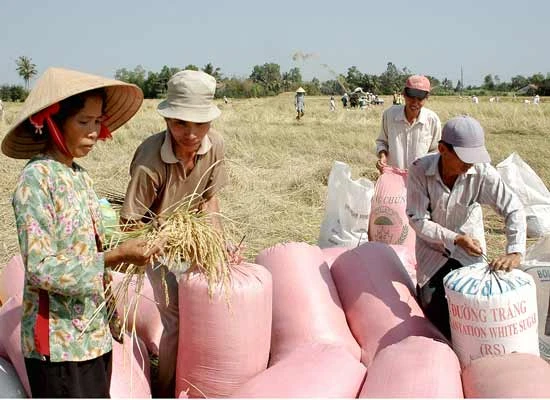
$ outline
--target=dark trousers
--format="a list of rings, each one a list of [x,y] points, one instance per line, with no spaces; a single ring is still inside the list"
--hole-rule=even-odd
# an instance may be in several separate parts
[[[25,358],[25,364],[33,398],[109,398],[112,362],[112,351],[92,360],[74,362],[51,362],[48,357],[44,360],[29,358]]]
[[[443,279],[450,271],[463,267],[461,263],[454,259],[449,259],[425,285],[421,287],[417,286],[417,297],[420,305],[428,319],[444,334],[447,339],[451,340],[451,334],[449,316],[448,305],[445,294]]]

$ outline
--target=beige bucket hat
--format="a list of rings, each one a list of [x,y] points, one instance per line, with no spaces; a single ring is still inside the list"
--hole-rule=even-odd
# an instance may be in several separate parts
[[[143,93],[138,86],[120,81],[80,72],[61,68],[48,68],[36,83],[19,112],[14,123],[10,127],[2,142],[1,149],[6,156],[18,159],[28,159],[44,150],[48,140],[39,136],[24,123],[30,117],[50,106],[74,95],[94,89],[105,88],[106,92],[106,99],[105,110],[106,118],[103,123],[111,133],[132,118],[139,109],[143,101]]]
[[[209,122],[217,118],[221,115],[221,111],[213,102],[216,86],[216,81],[214,77],[202,71],[184,70],[173,75],[168,82],[167,98],[158,105],[157,112],[163,117],[198,123],[202,123]]]

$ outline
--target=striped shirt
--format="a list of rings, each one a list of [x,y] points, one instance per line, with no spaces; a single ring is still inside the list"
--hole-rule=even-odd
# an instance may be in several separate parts
[[[507,245],[506,250],[507,254],[518,252],[524,254],[526,245],[526,221],[522,203],[509,187],[504,183],[496,169],[489,164],[475,164],[464,174],[458,177],[452,189],[448,188],[443,182],[438,169],[439,153],[428,155],[417,160],[410,166],[407,187],[407,206],[406,211],[411,225],[417,234],[416,239],[417,277],[419,286],[423,286],[449,258],[454,258],[464,265],[482,261],[481,257],[470,256],[460,247],[453,245],[457,234],[473,234],[464,225],[477,203],[490,206],[505,218]]]
[[[405,117],[405,105],[395,105],[384,111],[382,118],[382,125],[380,133],[376,141],[376,152],[377,156],[383,150],[387,152],[387,161],[388,165],[402,169],[407,169],[415,159],[437,150],[438,143],[441,138],[441,123],[439,118],[436,113],[426,108],[422,108],[418,117],[411,125]]]

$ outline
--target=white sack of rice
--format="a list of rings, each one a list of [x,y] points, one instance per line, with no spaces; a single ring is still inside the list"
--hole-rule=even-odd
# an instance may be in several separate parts
[[[469,365],[472,360],[486,356],[495,356],[518,352],[539,355],[538,340],[538,318],[535,282],[531,276],[516,268],[509,272],[499,271],[493,272],[483,263],[453,270],[444,277],[445,290],[448,303],[452,338],[452,345],[460,360],[462,367]]]

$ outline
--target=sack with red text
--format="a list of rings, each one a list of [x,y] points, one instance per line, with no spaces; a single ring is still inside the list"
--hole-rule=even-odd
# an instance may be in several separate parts
[[[392,167],[384,167],[383,172],[377,180],[375,187],[369,224],[369,240],[391,244],[404,245],[414,253],[415,249],[415,231],[410,227],[406,213],[406,205],[407,191],[406,187],[407,177],[407,170],[400,169]]]
[[[472,360],[486,356],[509,354],[515,352],[539,355],[538,336],[538,322],[537,303],[535,282],[530,275],[518,269],[509,272],[501,271],[491,271],[486,264],[478,264],[453,270],[444,277],[444,285],[448,304],[453,348],[457,354],[463,367],[469,365]]]
[[[371,209],[371,201],[374,191],[374,184],[369,179],[362,177],[356,180],[351,179],[351,170],[349,165],[339,161],[335,161],[328,179],[325,215],[321,224],[318,244],[320,248],[339,246],[353,247],[368,240],[369,217]]]
[[[545,236],[527,250],[525,257],[520,269],[532,276],[534,280],[537,291],[537,302],[539,322],[538,330],[539,336],[539,348],[541,357],[550,363],[550,236]]]

